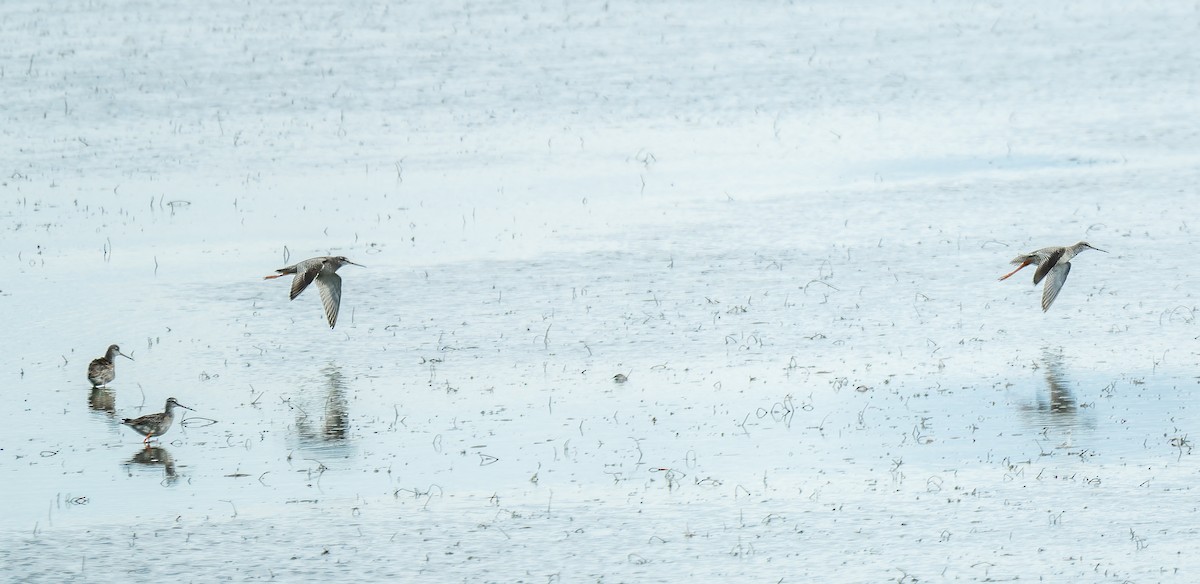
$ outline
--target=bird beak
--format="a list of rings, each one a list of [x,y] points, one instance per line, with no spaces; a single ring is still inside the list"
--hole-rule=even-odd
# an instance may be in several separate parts
[[[179,407],[193,411],[195,411],[195,410],[189,407],[184,405],[177,402],[175,402],[175,405]]]
[[[347,260],[347,262],[346,263],[354,265],[361,267],[366,267],[366,266]]]
[[[133,358],[123,353],[119,352],[118,353],[119,355],[128,358],[126,359],[134,360]]]
[[[1090,248],[1096,251],[1104,252],[1105,253],[1109,253],[1105,250],[1093,247],[1089,245]]]

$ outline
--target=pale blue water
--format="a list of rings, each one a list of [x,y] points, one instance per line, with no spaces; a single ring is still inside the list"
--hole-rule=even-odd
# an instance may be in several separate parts
[[[1195,579],[1192,434],[1197,303],[1192,288],[1196,118],[1194,9],[1177,5],[892,5],[867,2],[795,5],[549,4],[210,6],[203,9],[114,3],[59,7],[7,2],[0,10],[0,77],[7,105],[0,143],[11,155],[0,205],[0,302],[11,332],[0,339],[6,422],[0,431],[0,476],[8,506],[0,525],[1,564],[35,582],[135,579],[537,581],[675,581],[687,578],[769,581],[1002,580],[1101,581]],[[289,303],[286,282],[260,280],[277,267],[326,252],[350,256],[338,329],[328,330],[313,290]],[[1056,305],[1043,315],[1031,272],[997,283],[1015,254],[1083,239],[1111,252],[1081,254]],[[170,395],[194,409],[150,453],[118,419],[156,411]],[[88,392],[86,363],[115,341],[128,353],[109,392]]]

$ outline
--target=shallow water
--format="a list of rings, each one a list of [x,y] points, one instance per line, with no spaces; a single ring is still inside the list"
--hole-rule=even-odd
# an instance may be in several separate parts
[[[1190,286],[1196,138],[1193,7],[1158,5],[758,5],[468,3],[450,8],[362,3],[256,7],[231,2],[203,10],[98,2],[51,10],[15,1],[0,8],[0,78],[8,104],[0,144],[13,153],[0,207],[0,302],[14,332],[1,338],[7,421],[0,429],[0,467],[9,509],[0,523],[2,564],[36,582],[157,578],[557,581],[675,581],[689,577],[786,581],[977,580],[1126,581],[1196,579],[1192,436],[1197,301]],[[346,267],[339,327],[328,331],[314,291],[287,302],[287,283],[260,277],[285,264],[332,252],[367,265]],[[1015,254],[1082,239],[1110,252],[1081,254],[1055,306],[1043,315],[1028,273],[997,283]],[[150,450],[118,420],[157,411],[170,395],[193,408]],[[89,391],[83,371],[113,341],[128,353],[110,390]]]

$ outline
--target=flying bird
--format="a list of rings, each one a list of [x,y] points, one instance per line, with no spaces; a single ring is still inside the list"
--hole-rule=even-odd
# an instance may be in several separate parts
[[[294,300],[311,283],[315,282],[321,297],[328,322],[331,329],[336,325],[340,304],[342,279],[335,273],[339,268],[347,264],[364,267],[360,264],[355,263],[342,256],[322,256],[308,259],[293,265],[276,270],[277,274],[265,276],[264,279],[272,279],[291,274],[295,275],[291,286],[290,300]]]
[[[1044,312],[1048,310],[1061,290],[1071,270],[1071,260],[1083,250],[1090,249],[1107,253],[1106,251],[1094,247],[1083,240],[1071,246],[1055,246],[1043,248],[1027,254],[1019,255],[1010,262],[1014,264],[1019,264],[1017,268],[998,279],[1002,281],[1010,277],[1025,267],[1032,264],[1038,266],[1033,279],[1034,286],[1045,280],[1041,304]]]

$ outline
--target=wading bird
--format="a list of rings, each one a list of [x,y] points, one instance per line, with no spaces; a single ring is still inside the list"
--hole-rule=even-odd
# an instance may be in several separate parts
[[[144,443],[148,444],[150,439],[165,434],[171,426],[173,421],[173,408],[177,406],[186,409],[193,409],[179,403],[175,398],[171,397],[166,402],[164,412],[150,414],[133,419],[125,418],[121,423],[130,427],[136,432],[145,436]]]
[[[105,356],[92,360],[89,365],[87,374],[88,380],[92,383],[93,387],[98,387],[103,386],[115,379],[115,357],[119,355],[134,360],[130,357],[122,353],[117,345],[113,344],[108,348]]]

